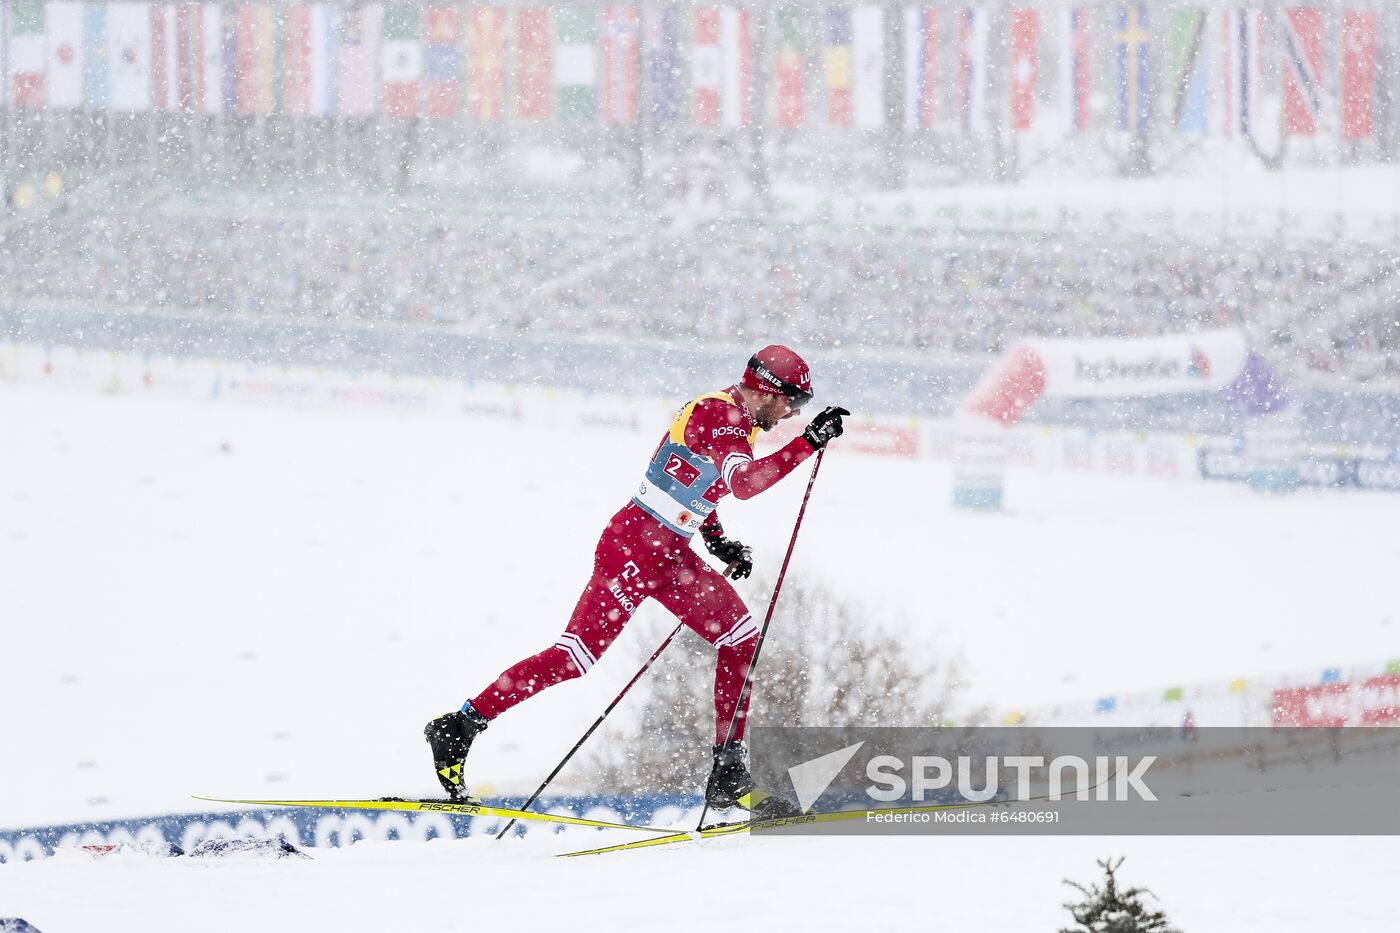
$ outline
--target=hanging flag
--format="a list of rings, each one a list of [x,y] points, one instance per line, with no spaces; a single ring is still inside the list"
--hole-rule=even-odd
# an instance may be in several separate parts
[[[215,2],[206,2],[199,6],[199,23],[195,53],[197,78],[195,91],[196,107],[201,113],[212,114],[222,113],[223,108],[223,39],[222,4]]]
[[[695,46],[692,52],[693,83],[695,88],[696,122],[703,125],[721,124],[732,127],[746,124],[749,119],[749,100],[751,85],[751,49],[749,11],[727,6],[696,9]]]
[[[460,79],[461,71],[459,50],[461,34],[460,15],[456,6],[432,6],[425,10],[424,76],[427,83],[427,115],[431,118],[456,118],[460,113]],[[521,18],[530,11],[522,10],[518,14]],[[521,45],[519,54],[526,52]]]
[[[1012,126],[1015,131],[1025,131],[1030,129],[1034,119],[1036,86],[1038,70],[1039,12],[1033,9],[1017,9],[1012,12],[1011,67],[1012,96],[1011,100]]]
[[[344,115],[362,116],[374,114],[377,104],[377,63],[384,9],[378,4],[365,4],[359,7],[348,7],[342,11],[340,45],[337,54],[338,73],[336,82],[338,95],[337,112]]]
[[[305,116],[311,113],[311,22],[315,14],[315,7],[307,4],[299,4],[287,8],[285,12],[283,43],[283,111],[292,115]]]
[[[602,74],[603,109],[606,123],[629,124],[635,122],[637,113],[639,53],[639,14],[635,7],[607,6],[603,12]]]
[[[242,3],[236,9],[235,54],[230,60],[236,63],[236,110],[243,115],[267,114],[272,111],[277,96],[275,87],[276,75],[277,36],[274,13],[270,5],[265,3]]]
[[[783,128],[797,128],[803,123],[805,87],[804,77],[805,65],[801,32],[800,11],[794,7],[783,7],[776,12],[777,44],[775,61],[776,111],[777,125]]]
[[[471,103],[473,116],[479,120],[492,121],[502,118],[504,102],[504,78],[506,11],[503,7],[482,6],[474,8],[470,13],[468,42],[469,48],[468,57],[471,79],[468,97]]]
[[[829,8],[826,15],[826,45],[824,58],[828,124],[836,126],[848,126],[851,120],[852,51],[851,46],[851,19],[849,10],[842,8]]]
[[[386,115],[398,117],[412,117],[418,114],[419,86],[423,70],[423,54],[419,8],[415,5],[394,4],[387,7],[384,14],[381,62],[383,108]]]
[[[933,123],[937,67],[937,7],[907,7],[905,11],[904,37],[905,41],[905,128],[911,130],[932,128]]]
[[[1344,137],[1351,140],[1367,138],[1373,134],[1373,88],[1375,79],[1377,15],[1374,11],[1349,10],[1344,13],[1342,38],[1342,128]]]
[[[219,18],[221,29],[220,58],[222,68],[220,80],[221,112],[236,113],[239,109],[240,69],[241,68],[239,42],[240,31],[238,6],[233,3],[224,3]]]
[[[1150,91],[1148,14],[1146,3],[1136,3],[1118,8],[1118,30],[1116,34],[1118,69],[1118,128],[1137,136],[1146,136],[1150,128],[1152,99]]]
[[[42,0],[13,0],[9,5],[8,67],[10,100],[17,108],[43,108],[46,96],[45,79],[48,56],[45,26],[45,8]]]
[[[258,112],[260,91],[259,78],[258,4],[242,3],[237,6],[237,57],[237,109],[240,114],[252,115]]]
[[[1284,131],[1289,135],[1308,136],[1316,133],[1322,102],[1321,64],[1322,60],[1323,16],[1319,8],[1291,8],[1284,11],[1279,19],[1284,69]]]
[[[315,5],[311,23],[311,60],[310,71],[311,91],[310,114],[318,116],[334,115],[337,111],[338,100],[339,56],[343,12],[339,4],[321,3]]]
[[[235,54],[230,60],[234,62],[236,90],[234,110],[243,115],[255,114],[257,93],[256,80],[256,53],[254,35],[255,7],[249,3],[239,3],[234,8]]]
[[[866,129],[883,127],[885,115],[884,88],[884,51],[883,8],[876,6],[861,6],[852,10],[851,29],[851,42],[853,70],[852,79],[852,109],[856,126]]]
[[[985,129],[985,98],[987,78],[986,61],[988,34],[988,18],[986,9],[969,7],[958,10],[958,61],[959,103],[963,133],[971,135],[981,135]]]
[[[1208,53],[1205,47],[1206,11],[1198,8],[1177,8],[1172,12],[1171,44],[1173,85],[1172,121],[1178,132],[1187,135],[1204,135],[1207,130],[1208,75],[1207,70]]]
[[[752,74],[750,20],[750,11],[730,6],[720,7],[720,43],[722,67],[720,91],[720,114],[722,124],[730,128],[749,124]]]
[[[197,52],[200,39],[200,23],[199,6],[188,3],[175,4],[176,26],[176,37],[175,64],[176,72],[175,107],[186,113],[196,110],[196,106],[199,77],[197,61]]]
[[[335,83],[336,73],[336,57],[340,43],[339,6],[331,3],[300,4],[287,9],[283,42],[282,95],[285,112],[302,116],[321,116],[335,113],[336,103]]]
[[[547,120],[551,114],[551,95],[552,67],[550,39],[550,11],[546,8],[523,8],[516,11],[517,41],[517,68],[515,86],[516,114],[523,120]],[[573,11],[565,11],[569,16]]]
[[[680,106],[679,74],[680,64],[679,34],[681,13],[675,6],[667,5],[659,8],[648,8],[648,46],[650,54],[650,94],[648,102],[652,123],[674,123],[679,118]]]
[[[178,109],[178,90],[176,8],[172,3],[152,3],[150,8],[151,52],[151,107],[157,111]]]
[[[85,103],[90,110],[106,110],[109,104],[109,60],[110,52],[106,30],[107,7],[88,3],[84,9],[83,80]]]
[[[1087,10],[1081,7],[1072,7],[1061,10],[1061,36],[1060,55],[1061,89],[1067,134],[1072,136],[1087,129],[1090,121],[1089,102],[1090,87],[1089,76],[1089,59],[1088,18]]]
[[[151,101],[151,39],[150,18],[147,4],[134,2],[112,2],[107,5],[107,29],[110,69],[110,108],[122,112],[139,112],[149,110]]]
[[[720,18],[718,8],[697,8],[695,15],[695,35],[692,53],[692,81],[695,93],[695,123],[702,125],[714,125],[719,117],[722,58],[720,47]]]
[[[47,103],[50,107],[66,109],[77,108],[83,106],[84,40],[83,29],[84,11],[82,2],[50,2],[47,7]]]
[[[255,111],[260,114],[273,113],[279,94],[278,83],[280,79],[279,63],[280,49],[280,34],[277,24],[277,15],[271,4],[261,3],[255,5],[253,29],[255,72]]]
[[[1225,10],[1224,19],[1225,38],[1224,49],[1224,71],[1226,119],[1226,136],[1251,137],[1254,129],[1256,101],[1259,83],[1259,67],[1262,51],[1262,13],[1256,8],[1234,8]]]
[[[562,117],[569,120],[592,120],[596,112],[595,12],[592,8],[579,6],[561,6],[554,9],[556,37],[554,52],[554,82],[557,89],[559,110]]]

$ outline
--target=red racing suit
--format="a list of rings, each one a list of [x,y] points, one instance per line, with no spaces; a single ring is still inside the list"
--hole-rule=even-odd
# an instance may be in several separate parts
[[[634,498],[611,518],[597,544],[591,576],[564,631],[552,646],[510,667],[469,703],[489,720],[549,686],[587,673],[646,599],[653,598],[717,649],[714,695],[717,744],[725,738],[757,641],[758,627],[730,582],[688,546],[696,530],[711,538],[724,536],[715,505],[729,492],[744,500],[770,487],[815,451],[801,436],[769,456],[755,460],[752,447],[759,430],[736,387],[702,396],[683,406],[654,454]],[[743,738],[745,714],[739,713],[734,738]]]

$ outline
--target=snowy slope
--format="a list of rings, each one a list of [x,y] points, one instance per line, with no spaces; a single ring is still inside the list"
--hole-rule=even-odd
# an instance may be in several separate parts
[[[1386,839],[1304,838],[865,838],[739,839],[582,860],[550,859],[570,843],[558,837],[497,843],[488,838],[422,843],[362,843],[348,849],[315,850],[313,861],[200,863],[185,859],[152,861],[134,854],[96,863],[71,850],[49,860],[0,867],[0,914],[23,915],[46,933],[94,929],[234,933],[252,930],[421,931],[531,931],[551,929],[654,931],[898,930],[1050,933],[1071,923],[1062,903],[1080,898],[1060,880],[1099,881],[1095,859],[1126,854],[1119,882],[1148,887],[1178,928],[1191,933],[1237,933],[1248,928],[1280,933],[1382,933],[1400,922],[1393,847]],[[598,835],[573,836],[582,845],[597,844]]]
[[[6,759],[0,826],[15,827],[189,810],[188,793],[315,796],[433,792],[420,730],[427,717],[455,706],[510,662],[553,641],[585,579],[598,529],[629,494],[664,425],[638,433],[597,428],[561,435],[500,421],[363,412],[305,412],[84,394],[0,384],[5,456],[0,459],[0,610],[6,633],[6,675],[0,682],[0,739]],[[1400,496],[1357,493],[1261,498],[1233,486],[1013,472],[1005,516],[961,515],[950,510],[946,471],[928,463],[836,455],[823,467],[792,573],[823,576],[863,602],[871,623],[901,632],[914,648],[962,657],[970,702],[1010,709],[1138,687],[1379,661],[1400,654],[1396,591],[1386,584],[1400,560]],[[672,625],[662,609],[647,606],[594,672],[514,711],[484,738],[473,758],[480,793],[529,790],[632,672],[626,649],[649,650]],[[776,568],[804,485],[796,476],[761,499],[722,506],[727,527]],[[565,772],[560,789],[591,789],[587,775]],[[743,584],[750,605],[761,606],[768,595]]]

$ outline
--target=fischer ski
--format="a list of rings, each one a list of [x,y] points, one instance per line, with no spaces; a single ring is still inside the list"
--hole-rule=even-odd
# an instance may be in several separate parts
[[[868,818],[870,814],[902,814],[923,813],[1022,802],[1011,800],[991,800],[985,801],[827,812],[780,818],[717,824],[695,831],[683,831],[632,842],[561,854],[556,857],[574,857],[630,850],[744,833],[756,828],[764,830]]]
[[[665,834],[672,833],[672,829],[581,818],[492,806],[474,798],[466,798],[460,801],[425,799],[406,799],[391,797],[371,799],[325,800],[294,800],[238,799],[193,795],[194,799],[227,804],[335,809],[384,810],[450,814],[464,816],[495,817],[611,829],[618,829]]]
[[[1040,801],[1051,799],[1047,793],[1019,799],[1009,798],[888,808],[878,808],[812,813],[789,817],[750,820],[742,822],[717,824],[694,831],[683,831],[632,842],[561,854],[555,857],[575,857],[602,854],[738,834],[757,828],[762,830],[862,819],[874,814],[913,814]],[[1120,769],[1116,769],[1082,791],[1092,790],[1110,781]]]

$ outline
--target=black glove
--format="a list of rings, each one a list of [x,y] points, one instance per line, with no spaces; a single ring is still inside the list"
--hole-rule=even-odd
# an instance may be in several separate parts
[[[754,566],[750,549],[738,541],[724,537],[705,538],[705,546],[712,555],[727,565],[733,565],[733,571],[728,575],[733,579],[740,579],[750,575]]]
[[[849,416],[850,412],[844,408],[831,406],[825,409],[814,418],[804,431],[802,435],[815,450],[820,450],[830,441],[843,433],[842,416]]]

